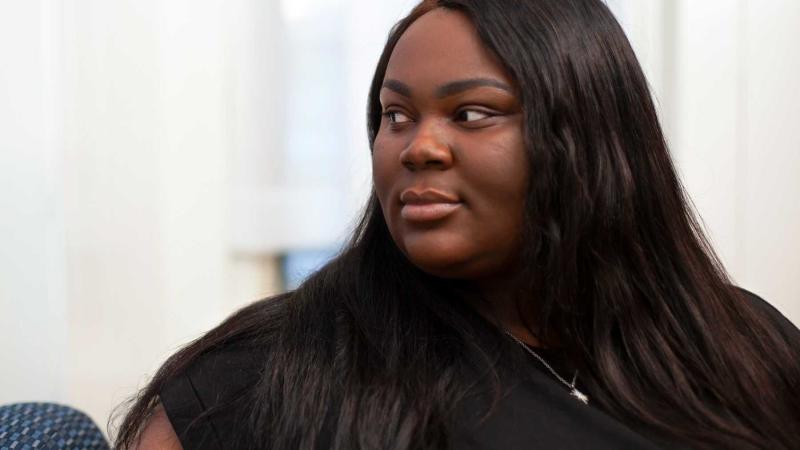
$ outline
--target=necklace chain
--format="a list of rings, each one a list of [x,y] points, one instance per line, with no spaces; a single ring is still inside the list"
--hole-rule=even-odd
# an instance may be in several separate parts
[[[587,395],[578,390],[575,385],[577,379],[578,371],[576,370],[571,383],[569,383],[556,372],[545,360],[522,341],[507,330],[504,330],[506,334],[533,356],[542,363],[555,378],[570,389],[570,395],[577,398],[577,399],[585,404],[588,404],[589,399]]]

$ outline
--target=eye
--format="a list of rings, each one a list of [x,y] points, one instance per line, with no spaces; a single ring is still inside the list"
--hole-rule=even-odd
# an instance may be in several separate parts
[[[401,112],[394,110],[392,111],[385,111],[382,115],[388,118],[389,122],[393,124],[398,124],[408,122],[410,121],[410,118]]]
[[[472,109],[463,109],[457,113],[455,117],[456,121],[471,122],[494,116],[493,114],[486,112],[478,110]]]

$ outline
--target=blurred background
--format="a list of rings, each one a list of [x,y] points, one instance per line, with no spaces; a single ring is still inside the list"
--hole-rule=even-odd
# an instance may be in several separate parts
[[[103,427],[112,409],[142,386],[166,357],[246,303],[294,286],[340,247],[369,191],[370,175],[365,119],[367,87],[390,26],[417,2],[399,0],[0,0],[0,331],[0,403],[41,400],[63,402],[85,410]],[[721,257],[737,283],[763,296],[792,320],[800,324],[800,122],[800,2],[793,0],[608,0],[630,38],[647,73],[681,176]]]

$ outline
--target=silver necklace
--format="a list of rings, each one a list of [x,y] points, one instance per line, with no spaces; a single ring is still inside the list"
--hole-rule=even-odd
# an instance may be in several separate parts
[[[576,370],[571,383],[569,383],[556,372],[545,360],[519,339],[507,330],[503,331],[528,352],[540,361],[549,371],[558,380],[569,388],[570,388],[570,395],[574,397],[585,404],[588,404],[589,400],[588,396],[580,391],[575,387],[578,371]]]

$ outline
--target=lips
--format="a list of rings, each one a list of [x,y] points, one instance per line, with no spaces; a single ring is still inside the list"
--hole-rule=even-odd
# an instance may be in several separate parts
[[[400,200],[403,205],[401,209],[401,217],[406,220],[412,222],[426,222],[440,220],[455,212],[462,204],[456,196],[432,189],[419,190],[411,189],[405,189],[400,196]]]

